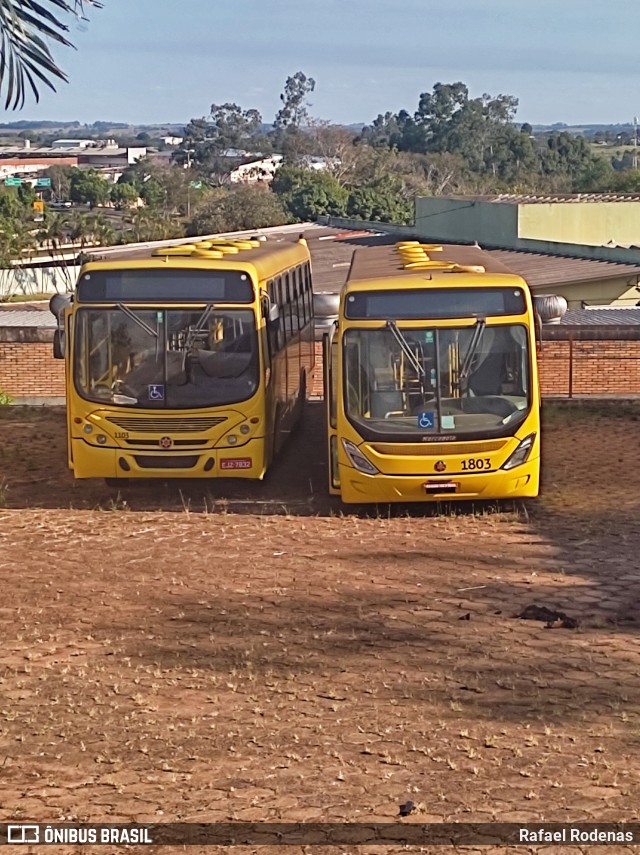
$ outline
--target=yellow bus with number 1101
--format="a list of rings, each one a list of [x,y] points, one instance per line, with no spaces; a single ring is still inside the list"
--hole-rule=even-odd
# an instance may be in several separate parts
[[[111,483],[138,478],[261,478],[302,413],[313,363],[313,301],[309,252],[305,240],[194,240],[190,243],[93,255],[82,267],[74,296],[55,296],[50,305],[59,322],[53,354],[66,359],[68,460],[76,478],[104,478]]]

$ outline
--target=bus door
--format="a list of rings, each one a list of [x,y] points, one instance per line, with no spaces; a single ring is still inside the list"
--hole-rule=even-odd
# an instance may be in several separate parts
[[[337,416],[338,386],[338,338],[336,334],[337,328],[335,323],[323,337],[323,357],[324,391],[327,426],[327,440],[328,444],[327,451],[329,486],[329,492],[333,495],[339,495],[340,489],[338,458]]]

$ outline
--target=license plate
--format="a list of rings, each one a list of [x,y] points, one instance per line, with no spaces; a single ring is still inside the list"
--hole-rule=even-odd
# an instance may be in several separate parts
[[[446,482],[442,481],[436,482],[437,481],[430,482],[428,481],[422,486],[427,494],[436,494],[455,493],[458,488],[457,482]]]
[[[222,459],[220,462],[220,470],[229,470],[250,469],[252,465],[252,458],[233,458],[231,459]]]

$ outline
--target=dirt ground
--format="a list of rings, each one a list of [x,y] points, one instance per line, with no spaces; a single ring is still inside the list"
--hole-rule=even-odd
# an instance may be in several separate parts
[[[545,410],[543,497],[515,507],[389,508],[344,511],[326,497],[321,406],[310,404],[304,429],[295,436],[264,484],[147,484],[117,492],[98,482],[74,482],[65,467],[64,414],[58,410],[0,407],[0,820],[55,822],[391,821],[409,798],[417,808],[406,821],[638,821],[640,731],[640,409],[608,407]],[[563,612],[579,624],[574,628],[515,617],[532,605]],[[402,847],[361,848],[262,847],[258,852],[398,852]],[[495,846],[483,852],[528,851]],[[189,853],[219,851],[191,845]],[[184,850],[146,847],[147,852]]]

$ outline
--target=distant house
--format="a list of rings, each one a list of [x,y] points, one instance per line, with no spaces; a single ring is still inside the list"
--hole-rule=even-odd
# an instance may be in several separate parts
[[[336,158],[328,158],[317,156],[307,156],[303,158],[303,165],[310,169],[321,170],[325,170],[340,163]]]
[[[96,141],[92,139],[63,139],[54,140],[51,145],[52,148],[70,149],[75,148],[85,148],[96,145]]]
[[[234,168],[229,174],[229,180],[234,183],[255,183],[260,182],[267,183],[271,181],[276,171],[282,163],[283,156],[279,154],[275,154],[265,157],[255,158],[247,161]]]
[[[173,136],[165,136],[160,138],[165,145],[172,146],[176,146],[180,145],[183,141],[183,137]]]

